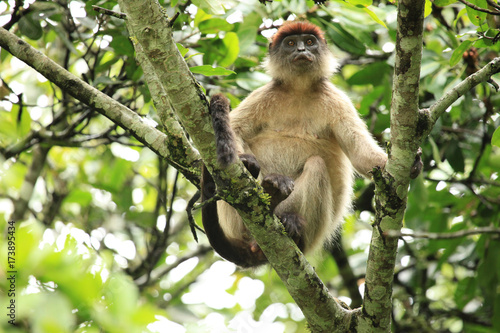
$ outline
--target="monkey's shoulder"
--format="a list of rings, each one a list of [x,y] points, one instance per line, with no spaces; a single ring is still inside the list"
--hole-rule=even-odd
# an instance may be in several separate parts
[[[328,81],[324,80],[316,84],[311,85],[308,89],[296,90],[285,86],[281,86],[274,82],[271,82],[255,90],[235,109],[236,113],[242,113],[242,114],[259,112],[276,114],[276,111],[281,109],[303,111],[312,111],[319,110],[329,112],[333,112],[339,108],[352,107],[352,103],[347,94]]]

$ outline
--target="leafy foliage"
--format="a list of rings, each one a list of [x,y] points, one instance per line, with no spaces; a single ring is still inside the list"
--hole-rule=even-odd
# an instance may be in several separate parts
[[[221,331],[255,328],[275,332],[306,332],[302,315],[274,273],[265,267],[251,272],[238,270],[214,255],[199,232],[200,244],[193,241],[185,209],[196,188],[177,174],[176,170],[137,142],[128,132],[74,99],[3,50],[0,54],[0,150],[2,157],[0,188],[0,230],[7,230],[8,220],[16,221],[16,254],[18,305],[17,328],[3,320],[0,325],[6,332],[46,332]],[[206,1],[161,1],[169,17],[181,13],[174,23],[174,37],[180,50],[208,95],[218,92],[226,93],[234,107],[250,92],[270,79],[260,65],[266,54],[268,39],[284,19],[305,18],[322,27],[342,66],[332,82],[348,92],[371,130],[381,143],[389,140],[389,118],[396,32],[396,7],[389,1],[331,1],[321,7],[310,1],[280,1],[268,2]],[[455,102],[440,119],[423,147],[424,172],[412,182],[404,224],[408,232],[452,233],[487,226],[500,228],[500,118],[498,112],[500,97],[491,84],[484,83]],[[394,286],[394,331],[493,332],[500,330],[500,272],[498,235],[488,233],[469,237],[426,239],[404,237],[401,242]],[[123,21],[94,12],[93,5],[117,11],[116,1],[80,1],[62,2],[35,1],[24,9],[12,1],[0,3],[2,25],[85,81],[142,115],[145,120],[154,124],[159,121]],[[427,4],[420,92],[421,108],[429,107],[452,87],[497,56],[500,50],[498,17],[454,1],[436,0]],[[318,273],[333,293],[356,306],[357,288],[363,281],[373,210],[371,203],[373,188],[368,180],[356,179],[356,209],[346,222],[341,243],[350,261],[334,261],[328,253],[314,259]],[[481,8],[496,11],[487,1],[468,1]],[[1,241],[2,264],[6,262],[7,242]],[[8,289],[7,279],[0,279],[1,293]]]

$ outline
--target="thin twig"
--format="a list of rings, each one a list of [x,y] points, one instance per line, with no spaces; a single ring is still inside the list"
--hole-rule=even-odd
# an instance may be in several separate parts
[[[465,0],[459,0],[460,2],[473,9],[478,11],[487,13],[493,15],[500,15],[500,11],[498,10],[491,10],[483,8],[480,7],[476,5]]]
[[[487,3],[491,6],[499,10],[500,10],[500,5],[495,2],[496,1],[491,0],[487,0]]]
[[[127,17],[127,15],[125,13],[117,12],[101,7],[93,5],[92,7],[94,10],[95,11],[105,15],[112,16],[121,19],[126,19]]]
[[[497,57],[475,73],[469,76],[445,94],[427,110],[422,110],[422,116],[428,120],[427,132],[430,132],[438,118],[443,114],[448,107],[464,94],[469,91],[480,83],[487,81],[491,78],[492,75],[498,73],[500,70],[500,57]],[[429,133],[423,133],[427,135]]]
[[[178,12],[175,13],[175,14],[169,22],[170,27],[172,27],[175,22],[175,20],[179,17],[180,13]]]
[[[444,233],[417,232],[410,233],[402,232],[394,230],[390,230],[383,233],[388,237],[411,237],[415,238],[438,239],[452,239],[464,237],[472,235],[483,234],[500,234],[500,228],[494,227],[478,227],[478,228],[466,230],[462,230],[454,232]]]

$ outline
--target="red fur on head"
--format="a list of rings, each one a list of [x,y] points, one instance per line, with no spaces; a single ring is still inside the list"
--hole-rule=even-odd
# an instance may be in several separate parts
[[[311,34],[326,44],[323,31],[317,26],[309,22],[305,21],[286,21],[278,30],[278,31],[273,37],[270,46],[271,49],[276,46],[280,44],[282,40],[288,36],[292,35],[305,34]]]

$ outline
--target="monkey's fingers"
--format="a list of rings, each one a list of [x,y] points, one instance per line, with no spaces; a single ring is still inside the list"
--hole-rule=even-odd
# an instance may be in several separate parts
[[[294,188],[294,181],[290,177],[278,174],[270,174],[265,176],[261,184],[266,192],[271,196],[271,209],[273,210],[277,205],[288,197],[292,192]]]
[[[289,236],[297,245],[302,252],[304,249],[304,244],[303,229],[306,222],[299,214],[293,213],[284,213],[279,216],[285,228],[285,230]]]
[[[254,178],[257,178],[260,171],[260,166],[257,160],[254,155],[248,154],[240,154],[239,157],[242,162],[246,168],[251,174]]]

